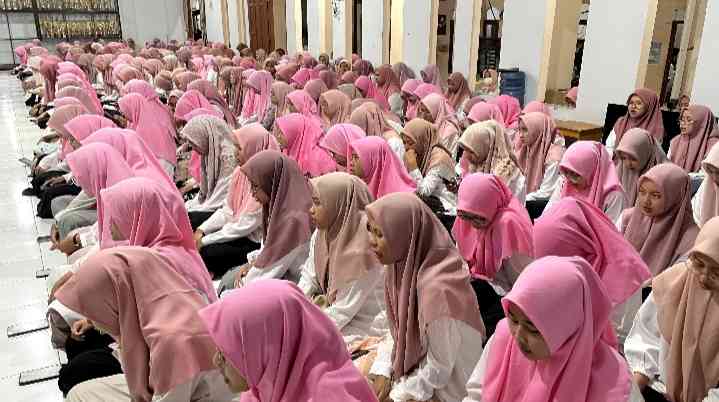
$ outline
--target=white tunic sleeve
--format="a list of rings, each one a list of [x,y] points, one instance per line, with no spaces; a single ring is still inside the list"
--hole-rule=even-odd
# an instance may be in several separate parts
[[[394,338],[389,334],[384,337],[382,341],[378,346],[377,355],[370,370],[370,374],[391,378],[393,367],[392,360],[392,356],[394,345]]]
[[[299,246],[277,261],[271,267],[261,268],[252,267],[245,278],[244,283],[247,284],[260,279],[285,279],[297,283],[300,277],[300,273],[303,264],[306,260],[309,253],[309,242]]]
[[[222,207],[228,195],[232,175],[227,176],[222,178],[216,185],[212,194],[209,194],[203,202],[200,202],[198,196],[186,202],[186,207],[189,213],[197,211],[204,212],[212,212]]]
[[[387,141],[387,142],[389,146],[393,153],[395,153],[398,157],[400,161],[400,162],[404,160],[405,149],[403,141],[399,138],[395,137],[391,138]]]
[[[618,191],[614,191],[608,194],[605,199],[604,202],[603,210],[608,218],[617,225],[621,225],[621,219],[622,213],[625,208],[625,196],[622,190]]]
[[[219,230],[228,222],[229,222],[233,215],[231,210],[226,200],[223,207],[214,212],[209,218],[198,227],[205,235],[209,235]]]
[[[659,380],[661,373],[662,362],[660,358],[663,340],[658,327],[657,314],[657,308],[651,293],[637,313],[634,323],[624,344],[624,353],[632,372],[638,372],[645,375],[654,382]]]
[[[708,177],[703,180],[703,181],[696,193],[692,199],[691,204],[692,202],[693,218],[697,225],[701,228],[701,219],[703,199],[704,193],[708,180],[712,180]]]
[[[211,244],[227,242],[240,238],[247,237],[254,241],[258,242],[261,237],[260,230],[262,226],[262,209],[242,215],[238,219],[234,220],[231,216],[227,216],[225,212],[221,212],[224,208],[215,212],[212,217],[222,213],[223,219],[227,219],[221,229],[203,237],[202,242],[205,246]]]
[[[306,296],[310,299],[321,292],[321,286],[318,281],[315,268],[314,259],[314,251],[318,230],[316,230],[311,237],[310,242],[308,256],[302,267],[298,286]]]
[[[380,266],[374,268],[358,279],[347,286],[338,290],[335,302],[325,309],[326,313],[335,324],[341,330],[350,323],[375,293],[377,286],[381,284],[384,278],[379,270],[385,269]]]
[[[542,200],[549,199],[555,191],[557,187],[560,187],[562,183],[562,177],[559,170],[559,162],[554,161],[545,164],[544,175],[539,189],[526,195],[527,201]]]
[[[615,150],[618,144],[616,142],[616,134],[614,130],[612,130],[607,138],[605,142],[605,147],[609,153],[610,157],[613,157],[614,150]]]

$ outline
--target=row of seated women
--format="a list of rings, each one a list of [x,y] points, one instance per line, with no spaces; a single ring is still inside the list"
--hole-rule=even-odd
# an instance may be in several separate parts
[[[51,280],[50,318],[54,344],[72,355],[59,380],[68,400],[229,400],[231,390],[250,400],[467,401],[564,400],[650,400],[691,401],[714,397],[717,379],[710,360],[693,360],[693,355],[712,355],[713,341],[699,342],[705,321],[709,326],[717,256],[711,247],[716,237],[712,152],[699,156],[706,172],[696,226],[690,171],[677,159],[669,164],[643,117],[651,108],[633,111],[614,128],[619,145],[612,155],[602,143],[578,142],[565,150],[546,106],[535,102],[522,113],[511,98],[473,104],[464,118],[456,113],[441,90],[417,97],[416,114],[394,119],[377,96],[368,101],[359,81],[360,105],[328,99],[332,91],[320,92],[321,114],[309,90],[296,88],[283,97],[252,89],[249,76],[240,114],[232,111],[233,102],[188,89],[165,109],[156,88],[142,79],[113,81],[128,129],[122,129],[70,97],[57,98],[49,126],[63,145],[54,158],[70,168],[64,183],[81,191],[62,209],[58,198],[53,245],[70,256],[71,265],[57,268]],[[706,108],[690,106],[684,113],[683,135],[671,146],[670,156],[706,153],[715,136],[713,116],[697,117]],[[197,195],[185,203],[173,179],[178,141],[195,154]],[[542,217],[532,223],[524,201],[549,200]],[[76,72],[77,87],[94,102],[87,77]],[[703,292],[702,306],[679,303],[690,293]],[[192,82],[206,93],[216,90],[211,82],[198,79]],[[345,111],[327,118],[328,105]],[[654,289],[642,307],[642,289]],[[440,111],[458,124],[436,120]],[[275,106],[273,119],[258,115]],[[359,59],[357,73],[371,73]],[[505,117],[516,113],[516,129]],[[546,196],[534,198],[543,185]],[[217,291],[211,279],[222,279]]]

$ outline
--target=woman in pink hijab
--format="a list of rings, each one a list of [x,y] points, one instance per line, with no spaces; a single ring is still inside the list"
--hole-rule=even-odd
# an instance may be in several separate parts
[[[503,117],[505,128],[514,130],[517,129],[520,113],[521,115],[521,109],[519,101],[514,97],[507,95],[501,95],[489,101],[489,103],[495,104],[499,107]]]
[[[661,103],[657,94],[653,90],[647,89],[637,89],[634,93],[630,94],[627,100],[628,111],[626,115],[620,118],[615,124],[612,131],[606,141],[606,145],[611,154],[613,153],[615,146],[621,142],[622,137],[629,129],[636,128],[642,128],[650,132],[650,133],[660,145],[664,141],[665,131],[661,111]]]
[[[297,402],[373,402],[377,401],[366,381],[354,366],[341,336],[334,323],[294,285],[285,281],[266,280],[256,282],[230,294],[219,302],[202,309],[199,314],[217,348],[214,360],[223,373],[228,384],[233,392],[242,394],[239,400],[246,402],[292,401]]]
[[[337,165],[327,151],[319,146],[319,141],[323,137],[324,133],[321,127],[315,118],[296,113],[291,113],[280,118],[276,122],[274,134],[284,153],[297,162],[304,174],[310,177],[317,177],[330,172],[336,171]]]
[[[559,195],[555,192],[551,199],[550,204],[558,199],[570,196],[587,201],[603,211],[612,221],[619,222],[626,203],[626,198],[614,165],[609,154],[601,143],[589,141],[578,141],[570,146],[566,151],[559,166],[560,171],[564,178]]]
[[[405,121],[409,121],[415,118],[417,111],[416,111],[419,100],[414,94],[414,91],[420,86],[422,82],[416,79],[409,79],[401,86],[401,95],[404,102],[403,109],[403,116]]]
[[[287,95],[293,91],[293,88],[288,84],[281,81],[277,81],[272,84],[271,91],[271,98],[272,104],[275,108],[275,120],[281,117],[287,113],[288,105],[288,100]]]
[[[467,80],[461,72],[454,72],[449,77],[447,83],[448,84],[446,92],[444,94],[452,108],[457,111],[462,110],[464,103],[470,99],[472,94]]]
[[[384,197],[370,204],[365,208],[370,236],[369,245],[381,263],[387,266],[385,281],[387,312],[391,336],[385,338],[378,350],[378,355],[370,372],[369,380],[381,400],[423,400],[428,395],[443,401],[457,401],[466,396],[466,383],[469,373],[480,358],[485,330],[465,263],[445,228],[431,210],[414,194],[396,193]],[[429,375],[437,381],[424,381]]]
[[[537,101],[530,101],[522,110],[521,114],[526,114],[534,112],[539,112],[544,114],[551,118],[553,115],[551,107],[543,102]]]
[[[254,92],[253,103],[242,109],[242,117],[246,119],[256,116],[256,121],[263,124],[266,128],[266,124],[272,125],[275,121],[269,122],[265,121],[269,107],[271,103],[271,95],[272,77],[270,73],[266,71],[255,71],[250,76],[246,84],[249,89]]]
[[[332,126],[326,134],[319,142],[319,146],[327,151],[333,157],[339,169],[346,171],[349,167],[348,163],[351,155],[350,143],[366,136],[365,132],[359,127],[353,124],[348,124],[344,123]]]
[[[405,151],[405,147],[401,137],[390,125],[384,114],[378,105],[372,101],[362,105],[352,112],[348,123],[354,124],[361,128],[369,136],[377,136],[385,139],[394,153],[403,161]]]
[[[86,110],[94,114],[103,116],[104,112],[101,105],[95,103],[92,98],[84,88],[72,87],[66,87],[56,92],[56,98],[59,99],[67,97],[71,97],[77,99],[82,103]]]
[[[200,322],[198,310],[207,305],[207,301],[175,269],[167,258],[152,249],[137,247],[124,247],[101,251],[87,259],[69,281],[57,293],[58,300],[72,310],[87,317],[94,325],[121,343],[120,358],[125,374],[88,381],[75,386],[68,395],[67,401],[100,400],[104,401],[125,400],[148,402],[158,399],[210,401],[230,401],[232,397],[219,372],[213,368],[212,357],[214,345],[207,331]]]
[[[419,117],[431,123],[436,126],[440,137],[441,144],[451,153],[453,158],[457,159],[458,144],[458,140],[461,133],[461,128],[454,111],[445,97],[439,94],[433,93],[424,97],[419,104],[417,113]]]
[[[436,64],[429,64],[423,68],[420,72],[421,78],[424,83],[431,84],[436,86],[440,86],[440,70]]]
[[[231,127],[237,127],[237,122],[235,117],[228,105],[213,83],[205,79],[201,80],[195,80],[187,86],[187,90],[197,90],[201,94],[215,107],[222,111],[225,119]]]
[[[706,174],[698,190],[692,199],[693,214],[696,223],[701,227],[708,221],[719,214],[719,146],[714,145],[710,150],[703,162],[702,167]]]
[[[289,82],[294,88],[299,90],[303,89],[306,84],[312,77],[312,70],[307,68],[303,67],[293,74]]]
[[[187,123],[190,119],[190,115],[194,110],[201,109],[212,111],[211,115],[215,115],[221,118],[225,118],[224,114],[208,101],[199,91],[193,90],[189,90],[180,97],[176,104],[174,116],[176,120]]]
[[[329,90],[337,89],[339,82],[338,74],[334,71],[328,70],[319,72],[319,79],[321,79]]]
[[[626,239],[634,246],[655,276],[674,264],[690,250],[698,234],[698,228],[693,219],[691,203],[691,190],[690,179],[684,170],[672,163],[663,163],[652,168],[639,179],[638,197],[634,207],[624,211],[622,219],[622,231]]]
[[[381,107],[383,111],[389,111],[390,107],[388,102],[386,98],[378,89],[374,82],[367,76],[360,76],[354,83],[355,87],[359,90],[362,98],[373,100]]]
[[[188,85],[194,81],[202,79],[202,77],[196,73],[191,71],[187,71],[179,74],[175,76],[173,80],[176,88],[182,91],[188,91]]]
[[[498,324],[496,333],[486,346],[481,362],[475,369],[467,386],[469,396],[465,401],[513,402],[517,401],[592,402],[636,402],[644,401],[639,391],[632,383],[632,376],[626,362],[613,345],[614,341],[607,336],[612,308],[611,300],[599,277],[587,262],[578,257],[546,257],[531,263],[519,277],[513,289],[501,302],[507,318]]]
[[[370,75],[374,73],[374,68],[371,62],[367,60],[363,59],[359,59],[353,62],[352,71],[356,73],[359,76],[365,76],[369,77]]]
[[[499,123],[504,129],[504,122],[501,111],[497,105],[491,103],[485,102],[479,102],[471,108],[468,114],[467,119],[469,122],[471,124],[493,120]]]
[[[560,184],[559,175],[559,163],[564,152],[563,141],[557,134],[554,122],[551,118],[541,113],[530,113],[520,117],[518,139],[515,143],[515,151],[519,165],[526,177],[527,200],[539,200],[548,199]],[[481,104],[474,107],[479,108]]]
[[[351,114],[351,99],[345,94],[338,90],[329,90],[321,95],[319,99],[319,113],[322,120],[324,129],[328,129],[337,124],[346,123],[349,121]]]
[[[320,79],[312,79],[305,85],[303,89],[307,92],[316,103],[318,103],[321,95],[328,90],[326,84]]]
[[[386,141],[379,137],[373,136],[356,140],[350,143],[350,159],[348,169],[351,173],[365,181],[376,200],[386,195],[397,192],[407,192],[414,193],[417,185],[407,172],[401,160],[392,150]]]
[[[379,92],[389,101],[391,97],[401,92],[400,78],[394,72],[391,65],[387,64],[383,64],[376,70],[376,81]]]
[[[128,246],[148,247],[169,260],[171,266],[197,291],[209,302],[216,302],[218,299],[210,277],[197,251],[192,236],[192,231],[182,197],[177,191],[170,191],[159,183],[146,178],[137,177],[124,180],[102,190],[102,215],[98,221],[102,249],[115,242],[113,237],[119,235],[128,242]]]
[[[669,151],[669,158],[676,164],[684,169],[689,173],[698,173],[702,166],[702,162],[711,148],[719,141],[719,128],[716,123],[716,118],[712,112],[708,107],[700,105],[691,105],[681,113],[681,120],[680,122],[681,134],[673,139],[672,139]]]
[[[639,128],[634,128],[627,131],[615,150],[614,157],[617,173],[626,196],[626,205],[634,205],[636,201],[638,188],[638,183],[639,177],[646,173],[650,169],[658,164],[669,161],[654,137],[646,130]]]
[[[289,113],[299,113],[305,116],[318,119],[318,108],[316,103],[308,93],[302,90],[295,90],[287,95],[288,102],[287,104]]]

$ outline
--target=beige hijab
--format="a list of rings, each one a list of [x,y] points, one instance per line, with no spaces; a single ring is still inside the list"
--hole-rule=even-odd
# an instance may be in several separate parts
[[[463,173],[480,173],[494,174],[503,179],[506,184],[522,173],[515,155],[502,125],[493,120],[473,124],[465,130],[458,142],[461,146],[474,152],[478,157],[484,161],[480,166],[471,165],[465,158],[462,158],[461,165],[465,172]]]
[[[717,195],[719,192],[719,187],[712,177],[710,175],[706,175],[704,179],[704,187],[701,208],[700,226],[702,226],[711,219],[719,215],[719,198]],[[708,165],[715,169],[719,169],[719,145],[714,145],[710,150],[703,162],[704,168]]]
[[[432,124],[422,119],[416,118],[409,122],[404,129],[402,133],[414,140],[416,144],[414,149],[417,155],[417,164],[423,176],[436,167],[441,167],[452,170],[454,169],[454,162],[449,151],[440,144],[440,138],[437,128]]]

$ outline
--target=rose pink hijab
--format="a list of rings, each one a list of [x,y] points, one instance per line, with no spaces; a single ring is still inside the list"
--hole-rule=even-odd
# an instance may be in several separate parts
[[[88,93],[87,89],[69,86],[57,91],[56,98],[59,99],[66,97],[72,97],[78,99],[88,111],[98,115],[103,115],[103,111],[102,107],[99,102],[95,103],[92,96]]]
[[[638,199],[634,207],[624,211],[622,225],[624,236],[638,251],[655,276],[662,272],[690,250],[698,233],[698,228],[693,219],[691,200],[691,184],[687,173],[679,167],[670,163],[665,163],[655,166],[639,178],[639,187],[645,179],[651,181],[659,188],[664,200],[664,208],[658,216],[654,217],[646,216],[641,210],[641,206]]]
[[[292,76],[289,83],[297,89],[302,89],[305,85],[312,77],[312,70],[308,68],[304,67],[295,72]]]
[[[297,111],[297,112],[305,116],[314,118],[318,118],[318,108],[316,102],[312,98],[306,91],[300,90],[294,90],[287,95],[288,102],[289,100]]]
[[[285,137],[287,141],[287,147],[283,152],[298,163],[303,173],[312,177],[316,177],[336,170],[336,163],[328,153],[318,145],[324,133],[316,118],[296,113],[290,113],[276,120],[276,125]]]
[[[176,151],[176,131],[174,122],[168,110],[163,105],[147,99],[142,95],[138,93],[129,93],[121,98],[118,102],[121,111],[128,120],[128,128],[133,129],[143,140],[152,151],[155,156],[173,165],[177,164]]]
[[[127,241],[129,246],[149,247],[168,259],[173,269],[210,302],[218,301],[209,273],[198,252],[194,241],[192,228],[181,195],[176,191],[169,191],[163,186],[150,179],[137,177],[122,181],[101,191],[103,207],[103,215],[98,217],[98,225],[100,229],[101,248],[107,248],[113,243],[111,231],[112,224]]]
[[[399,192],[405,192],[414,193],[416,190],[416,184],[407,172],[405,167],[398,157],[391,149],[386,141],[380,137],[372,136],[353,141],[350,145],[351,150],[350,154],[356,154],[360,162],[364,176],[362,178],[368,186],[375,199],[378,199],[392,193]],[[351,157],[348,164],[351,165]]]
[[[200,109],[217,110],[199,91],[194,90],[190,90],[186,92],[179,98],[175,107],[175,111],[174,115],[175,119],[182,120],[188,122],[189,120],[187,115],[195,109]]]
[[[311,180],[314,195],[318,197],[324,210],[325,216],[330,222],[327,229],[318,228],[314,251],[314,265],[319,284],[330,305],[334,303],[338,292],[351,286],[354,282],[368,274],[371,270],[382,267],[369,247],[369,231],[360,229],[366,227],[365,207],[374,200],[366,185],[361,179],[343,172],[335,172]]]
[[[96,115],[81,115],[71,120],[64,126],[67,132],[79,143],[83,143],[85,139],[97,131],[103,128],[115,128],[117,127],[114,122],[104,117]]]
[[[628,243],[617,229],[615,224],[596,206],[581,199],[566,197],[554,204],[535,222],[534,231],[535,252],[537,257],[556,256],[579,256],[589,262],[602,280],[614,305],[618,305],[629,299],[651,276],[649,269],[632,245]]]
[[[551,354],[549,359],[533,361],[526,358],[511,333],[507,319],[500,321],[495,332],[483,382],[482,399],[495,402],[538,402],[542,401],[565,402],[581,401],[590,402],[627,401],[632,389],[632,378],[626,362],[606,337],[607,330],[611,329],[610,316],[613,307],[608,293],[598,276],[587,262],[578,257],[546,257],[531,263],[523,272],[508,295],[501,302],[506,315],[511,305],[520,309],[531,321],[545,340]]]
[[[517,126],[521,112],[521,107],[519,101],[512,96],[506,95],[501,95],[489,101],[489,102],[497,105],[502,113],[505,127],[512,129],[518,128]]]
[[[586,141],[578,141],[570,146],[566,151],[560,163],[560,169],[568,170],[582,177],[587,184],[586,189],[578,190],[575,185],[566,179],[561,192],[562,197],[570,196],[582,199],[593,204],[600,209],[604,209],[607,196],[614,192],[624,192],[615,167],[605,147],[600,142]]]
[[[658,164],[667,162],[666,156],[659,150],[656,140],[648,131],[640,128],[634,128],[627,131],[623,136],[621,141],[615,149],[614,160],[616,166],[617,174],[620,179],[627,201],[627,205],[633,206],[637,200],[638,183],[639,177]],[[639,162],[639,170],[630,169],[618,156],[619,152],[629,155]]]
[[[263,206],[263,247],[255,262],[254,266],[261,269],[268,268],[295,249],[309,242],[312,233],[314,229],[308,212],[312,204],[312,188],[296,162],[278,151],[266,150],[256,154],[247,161],[241,168],[251,183],[258,187],[269,196],[269,202]]]
[[[57,292],[57,299],[69,308],[81,314],[104,328],[122,344],[121,357],[131,399],[138,402],[151,402],[154,396],[165,394],[180,385],[187,383],[201,373],[215,368],[212,362],[214,347],[212,340],[200,321],[197,311],[208,304],[204,299],[171,265],[167,258],[152,249],[137,247],[121,247],[101,251],[88,258],[62,289]]]
[[[324,127],[328,129],[334,125],[348,122],[351,115],[351,99],[344,93],[338,90],[329,90],[321,95],[319,99],[319,113],[323,123]]]
[[[84,106],[76,105],[67,105],[55,109],[54,112],[48,121],[47,126],[55,131],[61,138],[60,160],[64,160],[67,155],[74,149],[70,142],[71,135],[65,127],[65,124],[77,117],[83,115],[90,115]]]
[[[430,84],[438,86],[440,85],[440,72],[438,66],[434,64],[431,64],[424,67],[420,72],[420,74],[424,83]]]
[[[386,97],[379,91],[375,83],[367,76],[362,75],[356,80],[354,84],[357,89],[360,90],[364,98],[373,100],[385,111],[390,111],[390,106]]]
[[[247,381],[250,390],[242,394],[239,400],[243,402],[377,402],[376,398],[367,381],[354,366],[341,335],[333,322],[317,307],[308,300],[296,285],[282,280],[263,280],[234,291],[220,301],[202,309],[198,314],[217,347]]]
[[[395,193],[386,196],[368,205],[365,210],[367,215],[381,230],[389,248],[387,257],[393,261],[388,267],[385,279],[385,294],[390,332],[394,340],[393,361],[393,375],[397,378],[403,377],[416,369],[427,354],[427,328],[434,321],[443,318],[450,318],[464,322],[484,337],[485,331],[474,292],[470,284],[470,276],[462,257],[442,224],[430,209],[415,194]]]
[[[256,115],[258,122],[262,122],[271,103],[271,91],[273,79],[270,73],[266,71],[254,71],[247,80],[247,85],[256,91],[252,104],[242,109],[242,116],[247,118]]]
[[[701,215],[699,224],[702,226],[708,221],[714,217],[719,215],[719,187],[712,177],[713,176],[707,174],[704,179],[703,188],[703,197],[701,201]],[[704,169],[706,170],[706,166],[710,166],[715,169],[719,169],[719,146],[716,145],[711,148],[703,162]]]
[[[545,172],[545,167],[548,162],[557,162],[561,160],[564,149],[560,146],[554,144],[557,134],[556,127],[553,120],[544,114],[534,112],[519,117],[527,128],[527,138],[526,143],[522,140],[514,144],[519,146],[515,149],[519,165],[523,171],[526,177],[526,183],[527,193],[532,193],[540,188]]]
[[[389,99],[392,95],[401,91],[400,79],[389,64],[383,64],[378,68],[376,72],[377,76],[382,78],[384,83],[383,85],[378,87],[379,92],[386,98],[384,99]]]
[[[688,133],[677,136],[671,140],[670,151],[672,161],[684,169],[688,172],[698,172],[701,168],[702,162],[708,152],[719,140],[719,128],[716,123],[716,118],[709,107],[698,105],[692,105],[681,114],[689,113],[694,122],[691,129]]]
[[[501,178],[490,174],[476,173],[464,177],[459,189],[457,210],[482,217],[489,223],[486,227],[476,228],[468,221],[458,217],[453,226],[452,233],[462,257],[468,262],[470,271],[473,277],[492,281],[501,267],[502,261],[516,255],[534,257],[534,243],[532,235],[532,222],[525,208],[513,195]]]
[[[417,79],[409,79],[401,86],[401,92],[405,100],[404,109],[404,116],[407,121],[411,120],[415,118],[419,99],[414,95],[415,90],[422,84],[422,81]]]
[[[636,128],[642,128],[650,132],[653,137],[660,143],[664,140],[665,132],[661,111],[661,104],[658,96],[655,91],[648,89],[637,89],[634,93],[630,94],[627,100],[627,105],[633,96],[639,97],[645,105],[645,113],[636,118],[632,118],[628,113],[617,121],[613,127],[616,137],[616,143],[620,142],[622,137],[629,129]]]
[[[353,124],[338,124],[331,127],[325,136],[323,136],[319,143],[319,146],[327,151],[346,158],[348,167],[351,157],[351,152],[350,143],[362,138],[366,137],[365,132],[359,127]]]
[[[544,114],[551,118],[553,116],[552,109],[548,105],[543,102],[535,101],[530,101],[522,110],[521,114],[526,114],[534,112],[539,112]]]
[[[226,100],[222,96],[214,84],[205,79],[200,80],[196,80],[190,83],[187,87],[188,90],[196,90],[202,94],[210,103],[222,111],[226,122],[232,127],[237,127],[237,122],[235,117],[230,109]]]
[[[456,117],[455,111],[443,95],[435,94],[430,94],[421,99],[422,104],[428,109],[434,120],[432,123],[436,126],[443,144],[449,148],[456,143],[458,137],[461,132],[459,122]]]
[[[469,120],[475,123],[491,120],[497,121],[499,123],[504,127],[504,120],[501,111],[498,106],[492,103],[484,102],[480,102],[473,106],[470,111],[468,115]]]

